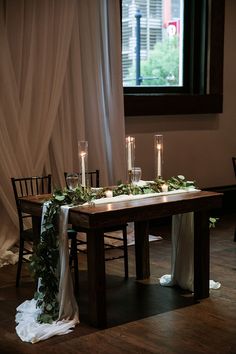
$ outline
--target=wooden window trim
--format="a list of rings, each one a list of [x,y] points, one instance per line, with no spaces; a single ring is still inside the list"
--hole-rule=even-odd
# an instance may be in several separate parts
[[[137,116],[191,114],[222,113],[223,109],[223,64],[224,42],[224,22],[225,0],[208,0],[210,3],[210,19],[208,48],[210,55],[209,61],[208,82],[208,86],[207,93],[165,93],[156,94],[154,93],[148,94],[142,93],[138,94],[124,93],[124,106],[125,116]]]

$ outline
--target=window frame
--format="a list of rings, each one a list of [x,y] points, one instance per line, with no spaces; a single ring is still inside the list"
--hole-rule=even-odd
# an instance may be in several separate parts
[[[140,88],[139,92],[131,87],[124,87],[124,108],[125,116],[173,115],[180,114],[189,114],[222,113],[223,109],[223,63],[224,41],[224,22],[225,0],[191,0],[192,6],[190,10],[194,18],[194,25],[191,32],[187,36],[187,51],[189,54],[186,61],[190,62],[188,74],[188,92],[181,92],[181,88],[176,90],[173,87],[171,93],[167,88],[163,88],[160,93],[160,87],[156,91],[152,88],[145,89],[145,87]],[[208,27],[206,24],[206,15],[208,18]],[[209,14],[204,10],[208,8]],[[194,45],[190,46],[192,40]],[[190,4],[190,0],[185,2]],[[206,31],[209,35],[204,35]],[[186,89],[185,85],[182,91]]]

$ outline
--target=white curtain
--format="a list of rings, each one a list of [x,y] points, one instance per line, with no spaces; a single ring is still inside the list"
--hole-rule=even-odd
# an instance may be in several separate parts
[[[0,166],[0,216],[2,221],[0,227],[0,252],[10,248],[18,238],[16,210],[10,180],[11,176],[26,176],[52,172],[54,185],[59,186],[64,185],[64,171],[78,171],[77,140],[89,140],[89,169],[98,168],[101,172],[101,184],[113,184],[119,179],[124,179],[125,171],[124,132],[123,99],[122,95],[119,0],[40,0],[0,0],[0,45],[1,49],[0,64]]]
[[[110,185],[116,183],[119,179],[124,180],[125,174],[125,158],[124,145],[125,133],[123,113],[123,93],[121,71],[121,50],[120,27],[119,1],[88,0],[79,2],[75,18],[71,42],[69,59],[62,98],[58,112],[58,116],[51,140],[51,151],[49,167],[56,163],[63,165],[66,171],[74,170],[78,172],[77,144],[79,140],[89,140],[89,163],[90,169],[100,169],[102,185]],[[61,174],[57,176],[61,184],[64,183],[64,177],[61,172],[63,166],[56,170]],[[58,136],[62,137],[58,145]]]

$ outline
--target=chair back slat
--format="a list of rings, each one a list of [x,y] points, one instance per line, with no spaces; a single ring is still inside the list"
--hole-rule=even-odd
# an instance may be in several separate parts
[[[42,192],[44,195],[45,186],[42,180]]]
[[[23,196],[23,182],[25,181],[19,181],[20,189],[20,195]]]
[[[28,191],[28,187],[26,179],[24,182],[26,183],[24,183],[25,185],[25,194],[28,195],[29,194]]]
[[[39,194],[39,184],[40,180],[38,177],[35,181],[36,193],[37,194]]]
[[[33,179],[30,179],[29,183],[30,181],[30,187],[31,189],[29,190],[33,191]]]

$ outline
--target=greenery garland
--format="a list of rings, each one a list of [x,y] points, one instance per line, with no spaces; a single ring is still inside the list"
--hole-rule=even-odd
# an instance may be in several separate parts
[[[106,197],[107,188],[101,188],[97,189],[89,188],[84,188],[80,186],[74,190],[56,190],[48,203],[48,207],[44,216],[43,230],[39,243],[35,248],[30,264],[30,269],[35,279],[40,279],[38,290],[35,293],[34,297],[36,301],[36,306],[41,310],[37,320],[40,323],[51,323],[58,319],[59,309],[58,293],[59,289],[59,276],[58,261],[59,257],[58,240],[58,217],[60,209],[62,205],[78,205],[98,199]],[[143,186],[139,186],[134,184],[124,184],[120,183],[112,189],[114,196],[125,194],[145,194],[157,192],[158,193],[162,192],[163,183],[168,185],[168,191],[182,189],[195,186],[194,181],[187,181],[184,176],[180,175],[176,177],[172,177],[168,180],[158,179]],[[211,218],[212,226],[217,219]]]
[[[36,301],[36,307],[40,308],[40,313],[37,319],[38,323],[51,323],[58,319],[59,309],[58,295],[59,285],[59,277],[58,262],[59,258],[58,223],[58,217],[60,209],[62,205],[78,205],[90,200],[93,196],[90,189],[84,189],[80,187],[74,191],[68,190],[56,190],[48,203],[47,209],[44,216],[43,231],[41,234],[40,241],[36,247],[30,261],[30,270],[36,281],[40,279],[37,291],[35,292],[34,297]]]
[[[34,299],[37,300],[36,305],[41,311],[37,319],[38,323],[50,323],[58,318],[59,307],[58,296],[58,261],[59,257],[57,223],[57,216],[60,209],[60,203],[56,203],[54,197],[49,204],[45,214],[43,226],[44,230],[41,234],[41,238],[39,243],[34,251],[30,264],[30,268],[36,280],[40,278],[38,289],[34,295]]]

